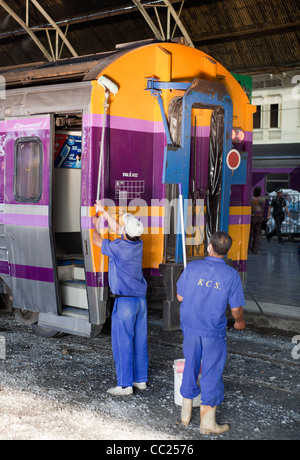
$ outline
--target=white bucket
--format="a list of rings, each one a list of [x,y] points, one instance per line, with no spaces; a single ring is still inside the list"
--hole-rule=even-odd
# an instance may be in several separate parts
[[[180,389],[182,382],[182,376],[185,363],[185,359],[178,359],[174,361],[174,366],[173,364],[174,370],[174,401],[176,405],[182,406],[182,396],[180,393]],[[193,400],[193,407],[199,407],[201,403],[201,394],[200,394],[195,398]],[[200,377],[200,372],[199,371],[198,382]]]

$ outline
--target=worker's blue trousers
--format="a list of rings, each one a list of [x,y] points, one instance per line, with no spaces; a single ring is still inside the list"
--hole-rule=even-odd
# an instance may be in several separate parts
[[[223,373],[227,355],[226,335],[225,334],[216,338],[211,338],[193,335],[184,331],[183,349],[185,360],[185,364],[180,392],[184,398],[192,399],[199,395],[201,387],[201,404],[211,406],[220,405],[224,398]],[[201,365],[200,389],[197,383],[200,367]]]
[[[116,368],[117,378],[117,385],[123,387],[132,386],[133,382],[147,382],[148,378],[148,360],[147,337],[147,303],[145,297],[120,297],[115,300],[112,316],[112,327],[111,331],[113,355]]]

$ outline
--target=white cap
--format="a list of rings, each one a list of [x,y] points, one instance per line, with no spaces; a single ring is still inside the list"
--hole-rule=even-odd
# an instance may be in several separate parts
[[[125,229],[125,233],[131,237],[140,237],[144,231],[144,227],[142,223],[130,213],[125,213],[123,216],[122,215]]]

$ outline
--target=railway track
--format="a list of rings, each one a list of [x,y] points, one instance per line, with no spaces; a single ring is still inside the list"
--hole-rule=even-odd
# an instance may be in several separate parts
[[[42,339],[56,342],[61,346],[71,347],[75,351],[85,351],[89,353],[93,350],[98,352],[103,350],[111,353],[111,342],[109,334],[100,335],[95,339],[91,339],[83,337],[62,334],[58,339]],[[150,316],[150,330],[148,336],[148,340],[149,348],[155,347],[159,347],[163,350],[174,350],[175,353],[182,354],[182,336],[181,331],[163,332],[161,328],[161,324],[154,325],[161,329],[152,330]],[[300,368],[300,362],[292,358],[286,359],[273,357],[268,354],[244,351],[240,350],[234,350],[230,345],[230,339],[227,348],[228,352],[228,356],[234,355],[249,359],[258,360],[272,364],[285,366],[289,367]],[[10,334],[15,332],[19,332],[23,328],[23,334],[28,333],[28,327],[18,324],[13,318],[0,327],[0,335]],[[165,334],[170,336],[169,340],[159,338],[158,334]],[[172,366],[173,362],[166,358],[163,364]],[[289,339],[285,338],[281,338],[285,343],[289,343]],[[243,341],[242,332],[239,336],[239,341]],[[263,340],[267,343],[269,339],[266,335]],[[277,341],[272,335],[271,341]],[[30,332],[33,338],[36,335]],[[256,333],[257,337],[260,334]]]
[[[236,357],[243,361],[247,360],[246,368],[264,368],[263,374],[253,376],[241,375],[230,370],[225,370],[223,377],[225,382],[238,382],[240,386],[246,385],[257,388],[258,387],[279,392],[300,396],[300,380],[298,379],[299,384],[296,390],[294,386],[299,372],[300,363],[293,359],[287,359],[274,357],[261,353],[255,353],[243,351],[237,351],[228,346],[228,362],[234,361]],[[157,369],[159,367],[173,373],[174,360],[183,357],[182,347],[182,343],[175,340],[172,341],[160,339],[156,336],[152,337],[151,331],[148,339],[149,357],[149,365],[153,368]],[[60,344],[66,347],[70,346],[71,341],[73,351],[80,350],[80,352],[91,352],[91,342],[85,344],[82,340],[78,344],[78,337],[75,341],[65,337],[60,339]],[[92,345],[92,349],[98,354],[106,353],[111,354],[111,349],[110,338],[106,337],[103,341],[101,338]],[[289,374],[292,370],[295,374],[290,385],[282,384],[278,383],[278,379],[274,380],[269,374],[274,374],[279,368],[282,374]],[[177,339],[179,335],[176,331],[174,335]],[[261,375],[267,377],[261,379]],[[264,340],[268,341],[267,336]],[[271,369],[269,373],[267,369]]]
[[[20,391],[32,395],[46,396],[48,401],[59,401],[73,408],[88,408],[114,421],[120,420],[120,427],[127,424],[143,426],[182,439],[199,439],[199,415],[195,407],[193,421],[189,427],[183,427],[180,423],[180,407],[174,403],[174,360],[183,357],[181,331],[163,332],[161,319],[149,315],[148,341],[149,357],[149,386],[146,392],[136,392],[131,400],[110,398],[107,394],[106,389],[115,384],[115,374],[110,335],[104,333],[94,339],[76,336],[64,335],[51,339],[37,336],[30,327],[21,325],[10,316],[0,313],[0,337],[5,337],[7,348],[6,361],[0,360],[0,383],[4,390],[0,392],[0,398],[8,392]],[[227,418],[234,427],[227,435],[228,439],[298,439],[300,419],[299,403],[300,391],[299,367],[300,363],[292,358],[291,351],[293,345],[287,337],[264,336],[246,329],[243,333],[228,331],[228,355],[224,374],[225,398],[220,408],[221,421]],[[16,407],[12,409],[18,411],[17,398]]]
[[[283,392],[296,394],[300,394],[300,380],[298,385],[299,390],[290,386],[278,385],[277,379],[268,381],[257,376],[247,376],[248,369],[265,369],[260,372],[267,373],[268,368],[273,375],[279,368],[282,375],[289,373],[294,371],[296,379],[300,366],[300,362],[292,358],[272,356],[270,353],[259,353],[251,350],[251,341],[249,338],[245,341],[250,350],[245,350],[241,349],[237,350],[230,344],[231,340],[229,338],[228,349],[228,355],[227,362],[232,363],[224,373],[224,381],[237,381],[242,384],[248,384],[252,386],[262,386]],[[0,334],[10,336],[13,334],[30,334],[30,339],[26,342],[33,345],[34,341],[49,341],[50,346],[62,350],[65,354],[85,356],[88,361],[92,355],[99,356],[108,356],[112,358],[111,340],[108,334],[101,335],[95,339],[90,339],[76,336],[62,335],[58,338],[48,339],[38,337],[25,326],[21,326],[14,321],[10,321],[0,327]],[[149,364],[154,368],[161,367],[169,370],[173,368],[174,360],[183,358],[181,331],[175,331],[171,333],[164,333],[157,329],[159,322],[155,318],[154,325],[149,317],[149,325],[148,344],[149,352]],[[279,351],[277,341],[283,341],[287,349],[288,339],[279,337],[277,338],[265,336],[263,339],[266,344],[270,339],[274,346],[273,354]],[[237,372],[234,364],[237,360],[243,363],[244,375],[241,375]],[[238,346],[244,342],[243,333],[238,334]],[[159,337],[160,334],[165,334],[167,339]],[[262,339],[257,333],[254,337],[259,337],[260,342]],[[245,331],[245,337],[250,333]]]

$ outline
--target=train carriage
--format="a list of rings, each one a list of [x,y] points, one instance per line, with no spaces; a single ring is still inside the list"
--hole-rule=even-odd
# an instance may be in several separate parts
[[[183,267],[183,261],[205,256],[208,237],[216,230],[228,231],[233,239],[233,246],[228,256],[243,278],[246,272],[247,253],[250,223],[251,165],[253,114],[255,110],[237,81],[222,65],[201,51],[176,43],[153,43],[106,54],[78,81],[57,82],[57,67],[48,66],[49,82],[39,86],[26,81],[7,90],[5,100],[0,101],[0,266],[1,288],[6,297],[11,297],[18,319],[33,326],[38,333],[46,335],[62,332],[93,337],[100,332],[109,312],[111,298],[108,283],[108,259],[92,244],[94,204],[98,195],[118,219],[122,220],[122,213],[128,211],[140,218],[145,226],[143,268],[150,287],[164,280],[164,329],[169,330],[179,328],[179,305],[176,299],[176,281]],[[179,184],[182,190],[185,233],[181,233],[178,206]],[[74,78],[74,67],[83,69],[87,62],[73,59],[66,73]],[[116,238],[107,230],[107,223],[103,221],[101,232],[108,238]],[[115,91],[111,91],[103,82],[110,82]]]

